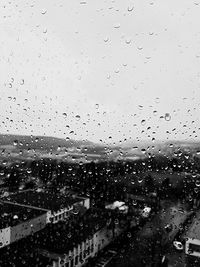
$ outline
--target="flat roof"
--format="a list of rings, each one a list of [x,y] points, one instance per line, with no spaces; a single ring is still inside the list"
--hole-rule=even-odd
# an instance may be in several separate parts
[[[77,202],[79,202],[85,198],[80,198],[76,196],[75,197],[64,194],[56,193],[52,190],[39,191],[33,190],[25,190],[27,191],[22,191],[18,193],[10,195],[6,198],[4,198],[4,200],[21,204],[28,205],[46,210],[49,210],[56,211],[70,206]]]
[[[38,248],[46,250],[50,252],[55,253],[61,255],[72,249],[83,241],[90,237],[96,232],[106,225],[108,221],[110,212],[102,210],[93,209],[86,211],[83,217],[78,218],[76,222],[69,224],[65,222],[59,222],[56,224],[49,225],[44,229],[34,235],[35,239],[39,243],[37,244]]]
[[[31,208],[21,206],[10,203],[6,203],[0,202],[0,229],[3,229],[10,226],[14,226],[23,222],[39,216],[46,213],[42,210],[39,210]]]
[[[184,237],[188,238],[199,239],[200,241],[200,209],[196,214],[191,225],[188,230],[184,235]]]

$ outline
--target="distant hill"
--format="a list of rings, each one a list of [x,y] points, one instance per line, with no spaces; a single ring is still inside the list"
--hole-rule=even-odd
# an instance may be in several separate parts
[[[149,153],[168,156],[169,157],[173,157],[174,153],[177,149],[181,149],[183,151],[194,155],[199,154],[200,148],[200,144],[196,142],[178,141],[169,141],[165,142],[161,141],[154,142],[148,141],[138,142],[131,141],[118,145],[104,145],[91,142],[87,140],[72,140],[74,139],[67,140],[60,138],[45,136],[10,135],[0,134],[0,162],[6,161],[11,163],[16,161],[29,160],[44,158],[51,158],[63,161],[82,162],[106,160],[135,160],[147,157]]]
[[[84,161],[93,160],[97,159],[104,158],[105,154],[105,150],[103,145],[94,143],[87,140],[72,140],[74,139],[65,140],[64,138],[60,138],[45,136],[38,136],[16,135],[8,135],[0,134],[0,161],[5,159],[12,162],[14,161],[29,160],[35,158],[44,158],[46,157],[51,158],[55,158],[60,160],[75,161],[81,160]]]
[[[86,140],[87,141],[71,140],[73,139],[67,140],[60,138],[45,136],[37,136],[17,135],[6,135],[0,134],[0,147],[10,145],[20,149],[32,149],[44,151],[48,151],[53,150],[53,151],[57,150],[61,147],[67,147],[65,148],[72,147],[92,146],[95,145],[91,142]]]

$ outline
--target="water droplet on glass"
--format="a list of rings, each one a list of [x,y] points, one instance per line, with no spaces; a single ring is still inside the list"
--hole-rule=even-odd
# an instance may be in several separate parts
[[[125,40],[126,44],[130,44],[131,42],[131,38],[130,40],[129,38]]]
[[[141,149],[141,151],[144,155],[146,153],[146,149],[142,148],[144,149]]]
[[[24,83],[24,79],[21,79],[20,84],[21,85],[25,84]]]
[[[18,144],[18,140],[14,140],[13,143],[14,146],[17,146]]]
[[[95,104],[95,108],[98,109],[99,109],[99,104]]]
[[[142,177],[138,177],[138,183],[142,183],[143,181]]]
[[[169,113],[165,113],[165,117],[164,117],[166,121],[170,121],[171,119],[171,115]]]
[[[80,115],[77,115],[74,117],[78,120],[80,120],[81,116],[80,118]]]
[[[120,29],[120,23],[116,23],[114,26],[114,28],[118,29],[119,27]]]
[[[45,10],[44,8],[41,12],[42,15],[45,15],[47,12],[46,8]]]
[[[133,11],[134,7],[133,6],[129,6],[127,10],[130,12]]]
[[[146,123],[146,120],[142,120],[141,123],[143,125],[147,124]]]
[[[61,114],[65,117],[67,117],[67,113],[65,113]]]
[[[198,187],[200,187],[200,180],[198,178],[195,182],[195,185]]]

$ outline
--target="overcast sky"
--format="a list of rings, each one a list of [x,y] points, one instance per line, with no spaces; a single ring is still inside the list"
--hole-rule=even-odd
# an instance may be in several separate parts
[[[200,94],[200,1],[176,0],[165,1],[161,0],[154,1],[138,0],[133,1],[123,0],[114,1],[86,0],[61,0],[9,1],[1,0],[0,7],[0,79],[1,133],[36,134],[76,139],[86,139],[98,142],[101,140],[115,142],[126,139],[139,140],[157,140],[176,139],[199,140]]]

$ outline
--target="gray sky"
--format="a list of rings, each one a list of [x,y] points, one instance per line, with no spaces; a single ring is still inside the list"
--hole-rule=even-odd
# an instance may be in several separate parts
[[[176,139],[199,140],[200,90],[200,1],[176,0],[136,1],[63,0],[7,1],[3,0],[0,5],[0,33],[0,74],[1,133],[8,133],[52,135],[59,137],[68,137],[78,139],[87,139],[98,142],[99,140],[117,142],[125,139]]]

